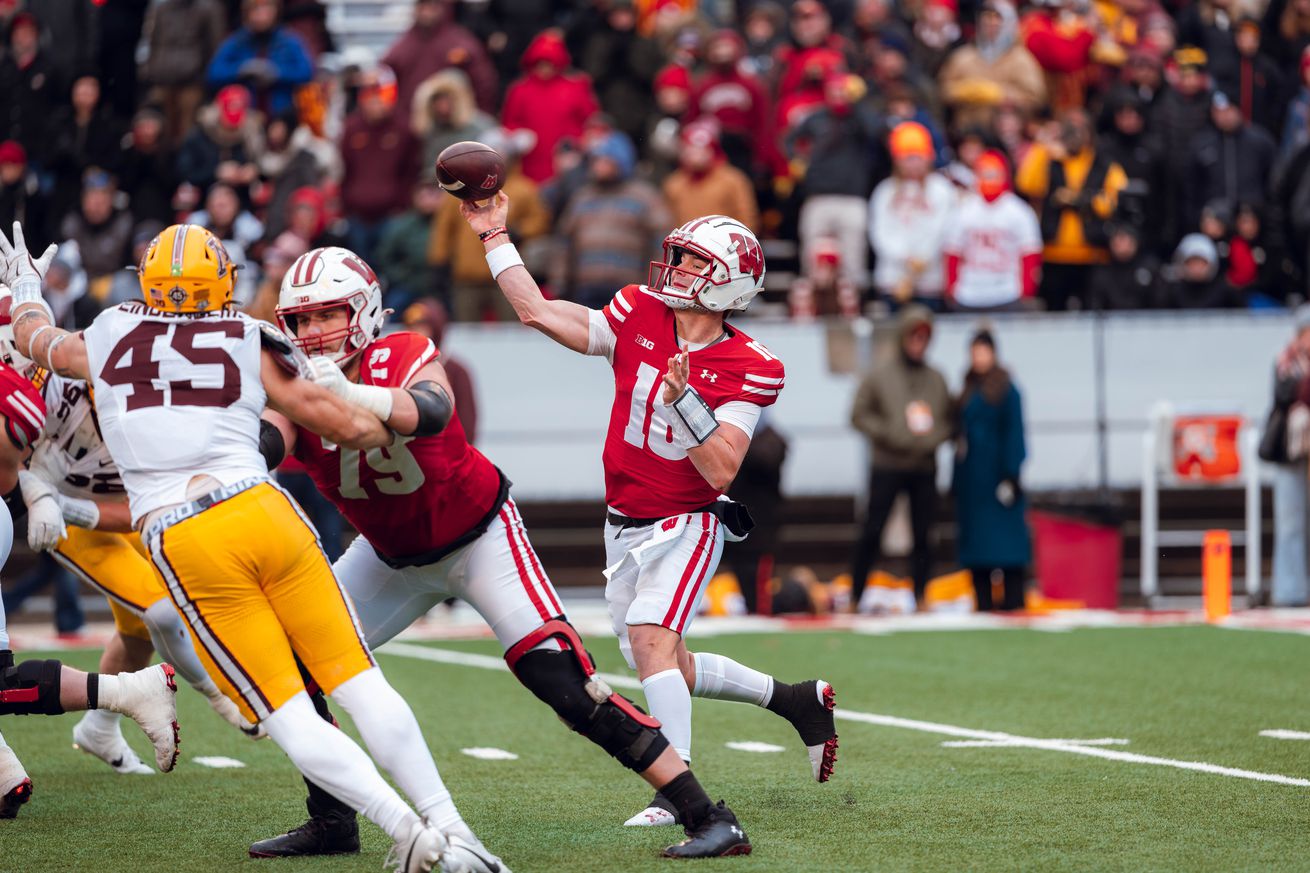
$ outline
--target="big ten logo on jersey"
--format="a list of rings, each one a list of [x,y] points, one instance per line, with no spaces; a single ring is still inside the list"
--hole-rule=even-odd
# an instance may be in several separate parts
[[[339,492],[345,499],[360,500],[383,495],[395,496],[412,494],[420,489],[426,480],[425,473],[407,445],[417,437],[401,435],[391,446],[377,447],[365,451],[349,448],[341,448],[322,438],[323,448],[327,451],[339,451]],[[361,460],[369,472],[367,477],[361,477]]]
[[[654,350],[655,346],[655,342],[645,337],[640,333],[636,335],[635,340],[638,344],[649,350]]]
[[[372,350],[367,363],[371,379],[376,383],[384,382],[388,376],[388,368],[384,364],[389,360],[392,350],[388,347],[383,347]]]
[[[640,449],[648,447],[656,455],[669,461],[678,461],[687,457],[686,451],[675,443],[671,424],[667,418],[663,404],[657,402],[655,393],[662,388],[662,371],[643,361],[638,367],[636,380],[632,390],[629,420],[624,432],[624,441]]]
[[[125,411],[162,406],[229,407],[241,398],[241,371],[228,349],[244,338],[244,325],[236,319],[215,319],[201,321],[174,323],[142,321],[120,339],[107,357],[99,378],[110,386],[130,388]]]

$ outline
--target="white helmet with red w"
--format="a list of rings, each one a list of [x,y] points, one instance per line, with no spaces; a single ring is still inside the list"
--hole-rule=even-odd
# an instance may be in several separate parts
[[[11,315],[12,301],[12,293],[7,286],[0,284],[0,361],[30,379],[34,374],[37,364],[24,356],[17,350]]]
[[[281,284],[276,312],[280,327],[306,354],[327,356],[342,367],[380,335],[388,310],[383,309],[381,289],[374,271],[358,256],[343,247],[327,247],[312,250],[300,256],[285,273]],[[306,313],[346,306],[349,320],[346,328],[315,336],[297,337],[297,317]]]
[[[665,239],[663,246],[664,262],[651,262],[647,286],[673,308],[688,308],[697,304],[711,311],[744,310],[755,295],[762,289],[765,267],[761,245],[750,229],[735,219],[722,215],[711,215],[692,220],[671,232]],[[684,251],[709,262],[699,273],[679,266]]]

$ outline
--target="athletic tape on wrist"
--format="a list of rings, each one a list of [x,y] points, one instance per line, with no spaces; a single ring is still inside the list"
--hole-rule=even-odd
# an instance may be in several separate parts
[[[99,522],[100,512],[97,503],[92,500],[61,495],[57,498],[61,507],[65,523],[89,530],[95,528]]]
[[[352,383],[347,383],[345,398],[350,402],[365,409],[385,423],[390,417],[393,410],[393,397],[390,389],[382,386],[369,386]]]
[[[679,430],[679,424],[697,445],[703,445],[718,428],[719,424],[712,409],[693,387],[688,386],[672,405],[675,430]]]
[[[506,270],[514,266],[523,266],[524,263],[515,246],[511,243],[494,248],[486,254],[486,259],[494,280]]]
[[[50,321],[54,321],[52,310],[42,296],[40,280],[29,277],[17,280],[11,287],[12,297],[12,309],[16,311],[20,307],[27,304],[34,304],[40,306],[46,313]]]

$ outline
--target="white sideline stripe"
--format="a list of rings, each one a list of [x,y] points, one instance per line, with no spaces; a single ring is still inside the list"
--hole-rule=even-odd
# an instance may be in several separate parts
[[[477,759],[486,760],[494,760],[511,761],[520,758],[517,754],[501,749],[493,747],[471,747],[460,749],[463,754]]]
[[[1035,738],[878,714],[858,712],[839,708],[835,710],[835,718],[880,726],[905,729],[934,734],[1002,743],[1012,746],[1066,753],[1126,762],[1202,772],[1230,777],[1310,788],[1310,779],[1238,769],[1202,762],[1185,761],[1145,755],[1098,747],[1072,744],[1068,740]],[[380,653],[450,664],[505,671],[509,669],[501,658],[391,641],[379,649]],[[633,677],[606,673],[597,673],[613,688],[640,689],[640,682]]]
[[[1305,732],[1281,729],[1260,730],[1259,735],[1264,737],[1287,740],[1310,740],[1310,733]]]
[[[239,760],[224,756],[200,756],[192,759],[194,763],[203,766],[216,769],[229,769],[244,768],[246,765]]]
[[[959,741],[942,741],[941,746],[945,748],[990,748],[1013,747],[1019,744],[1009,742],[978,740],[961,740]],[[1074,745],[1095,746],[1128,745],[1130,740],[1121,738],[1097,738],[1093,739],[1070,739],[1050,740],[1054,742],[1059,742]]]
[[[727,748],[739,751],[754,753],[780,753],[786,751],[785,747],[773,744],[756,741],[729,741],[724,744]]]

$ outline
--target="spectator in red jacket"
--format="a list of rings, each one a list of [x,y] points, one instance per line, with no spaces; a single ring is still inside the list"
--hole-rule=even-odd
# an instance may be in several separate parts
[[[1040,0],[1041,4],[1022,15],[1020,30],[1024,44],[1046,72],[1052,111],[1057,111],[1084,106],[1086,84],[1092,70],[1092,48],[1096,41],[1095,32],[1086,17],[1074,11],[1072,0]]]
[[[344,176],[341,199],[349,225],[348,236],[351,248],[367,261],[371,259],[384,222],[390,215],[405,211],[409,206],[412,188],[418,176],[419,144],[410,129],[408,114],[397,109],[397,86],[394,75],[387,67],[382,66],[363,75],[358,97],[358,108],[346,120],[341,142]]]
[[[414,24],[389,49],[382,61],[394,71],[399,87],[399,103],[405,113],[410,112],[412,98],[419,85],[436,73],[451,67],[461,69],[470,79],[479,108],[485,111],[494,111],[498,88],[498,76],[482,42],[469,31],[454,21],[454,0],[416,0]]]
[[[804,88],[806,83],[813,80],[809,70],[816,55],[828,56],[833,53],[844,58],[849,50],[849,44],[845,38],[833,32],[831,16],[826,8],[817,0],[798,0],[792,5],[790,28],[793,42],[779,50],[778,58],[779,75],[777,93],[780,100]]]
[[[768,95],[759,78],[743,71],[741,65],[746,46],[742,37],[733,30],[726,29],[716,32],[708,41],[705,54],[708,68],[694,83],[688,120],[711,116],[719,125],[721,146],[728,159],[734,166],[753,177],[774,164],[779,152],[771,131],[772,121]]]
[[[523,172],[534,182],[541,183],[551,178],[554,172],[552,157],[557,143],[564,137],[578,138],[588,117],[598,111],[598,104],[590,79],[584,74],[569,71],[572,60],[558,31],[548,30],[538,35],[525,51],[521,61],[525,74],[508,88],[501,116],[503,126],[509,130],[528,129],[536,135],[536,146],[523,158]]]

